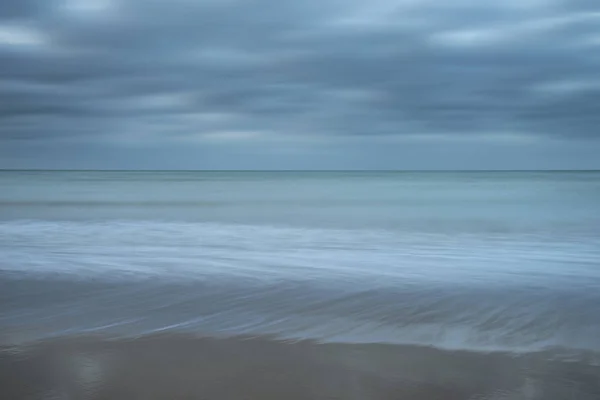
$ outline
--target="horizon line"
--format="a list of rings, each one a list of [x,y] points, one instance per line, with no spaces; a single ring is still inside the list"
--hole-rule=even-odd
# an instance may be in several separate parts
[[[100,172],[600,172],[600,169],[98,169],[88,168],[80,169],[74,168],[70,169],[40,168],[0,168],[0,172]]]

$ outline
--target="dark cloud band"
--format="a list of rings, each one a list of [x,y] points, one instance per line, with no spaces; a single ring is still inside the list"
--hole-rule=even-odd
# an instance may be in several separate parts
[[[424,134],[475,134],[492,131],[522,132],[538,136],[596,137],[600,120],[600,8],[593,2],[508,2],[500,7],[473,1],[403,3],[376,1],[367,7],[360,2],[319,1],[287,2],[268,0],[190,1],[127,0],[49,1],[3,1],[0,7],[0,133],[5,140],[51,140],[55,136],[102,136],[108,131],[138,134],[153,126],[154,135],[212,135],[216,131],[267,131],[274,134],[310,134],[345,136]]]

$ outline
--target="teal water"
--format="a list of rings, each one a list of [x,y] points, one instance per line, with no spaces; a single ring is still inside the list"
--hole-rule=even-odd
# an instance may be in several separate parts
[[[450,348],[483,349],[540,349],[555,346],[600,350],[600,172],[196,172],[4,171],[0,173],[0,270],[3,284],[0,320],[11,338],[28,331],[31,335],[59,335],[63,332],[152,332],[166,330],[237,334],[267,334],[332,341],[414,343]]]
[[[466,400],[484,399],[595,400],[600,396],[600,172],[199,172],[1,171],[0,176],[0,397],[16,399],[236,398]]]
[[[265,225],[333,228],[386,229],[422,232],[479,232],[598,233],[600,186],[600,172],[162,172],[158,171],[140,172],[46,172],[0,172],[0,219],[75,220],[124,220],[214,222]]]

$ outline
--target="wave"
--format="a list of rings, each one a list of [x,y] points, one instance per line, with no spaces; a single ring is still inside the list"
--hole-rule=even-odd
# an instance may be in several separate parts
[[[160,332],[180,333],[273,335],[292,340],[314,339],[322,342],[411,344],[458,350],[503,351],[517,354],[557,347],[574,350],[600,351],[597,334],[600,329],[597,318],[598,295],[568,290],[525,290],[519,287],[481,288],[465,286],[424,285],[393,283],[375,285],[367,280],[329,280],[267,279],[236,273],[231,276],[214,274],[203,279],[171,278],[159,275],[143,278],[134,273],[131,278],[91,279],[69,274],[31,274],[12,271],[0,274],[0,343],[19,343],[39,339],[86,333],[126,335],[148,334]]]
[[[88,332],[221,332],[233,334],[275,334],[281,337],[343,342],[373,342],[430,345],[451,349],[470,349],[528,351],[557,346],[578,349],[600,350],[597,334],[600,330],[597,311],[600,306],[600,282],[597,238],[568,241],[545,236],[413,234],[392,231],[308,229],[244,225],[117,221],[87,222],[16,221],[0,225],[0,319],[4,340]]]

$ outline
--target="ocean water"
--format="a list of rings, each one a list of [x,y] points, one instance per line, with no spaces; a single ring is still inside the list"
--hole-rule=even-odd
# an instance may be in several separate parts
[[[0,398],[78,399],[317,398],[367,399],[600,399],[600,172],[251,172],[1,171],[0,182]]]

